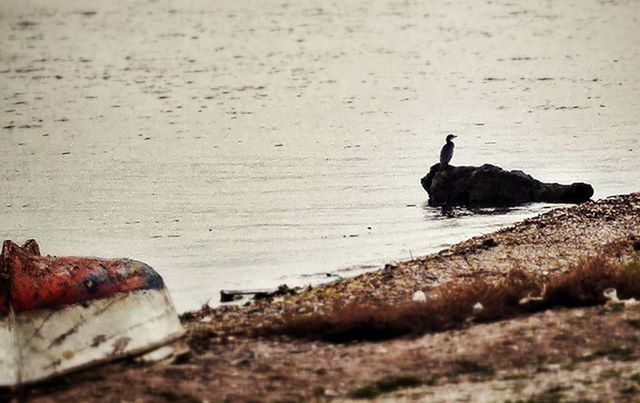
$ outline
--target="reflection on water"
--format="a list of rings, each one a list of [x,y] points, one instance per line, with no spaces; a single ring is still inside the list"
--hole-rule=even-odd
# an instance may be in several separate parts
[[[447,132],[459,133],[452,165],[478,165],[489,162],[510,169],[521,169],[544,182],[588,182],[594,186],[596,198],[636,190],[639,170],[638,95],[640,51],[635,20],[640,3],[617,5],[590,0],[579,9],[559,1],[538,8],[529,1],[500,3],[461,9],[455,2],[411,2],[351,1],[318,7],[312,3],[263,0],[258,4],[234,1],[164,3],[110,1],[89,6],[82,1],[15,0],[0,3],[0,152],[2,200],[0,207],[0,236],[17,240],[37,238],[45,253],[132,257],[148,262],[164,276],[180,311],[217,299],[220,288],[253,288],[327,281],[327,274],[346,276],[375,268],[389,260],[421,255],[548,210],[552,206],[535,204],[507,210],[452,210],[452,219],[425,205],[426,195],[418,182],[437,158]]]
[[[432,214],[435,208],[438,212],[438,216],[450,219],[453,219],[465,216],[478,215],[478,216],[485,215],[502,215],[510,213],[516,210],[522,210],[526,211],[533,208],[531,203],[516,207],[494,207],[472,208],[452,206],[431,207],[425,202],[424,206],[428,213]],[[438,217],[425,214],[425,218],[435,219]]]

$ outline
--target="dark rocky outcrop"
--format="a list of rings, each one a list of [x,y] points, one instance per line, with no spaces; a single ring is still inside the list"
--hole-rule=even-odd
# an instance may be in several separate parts
[[[539,181],[519,170],[507,171],[497,166],[486,164],[479,167],[469,166],[447,166],[442,170],[439,163],[432,166],[428,174],[421,179],[422,186],[429,193],[429,206],[451,206],[458,205],[474,207],[510,206],[533,202],[566,203],[578,203],[588,201],[594,193],[591,185],[584,183],[576,183],[569,185],[563,185],[555,183],[544,183]]]

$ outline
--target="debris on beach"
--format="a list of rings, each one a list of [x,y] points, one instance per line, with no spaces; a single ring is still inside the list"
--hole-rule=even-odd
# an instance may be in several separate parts
[[[504,278],[514,268],[522,268],[533,275],[544,277],[561,273],[578,264],[582,259],[603,254],[615,258],[632,254],[637,251],[638,238],[637,229],[640,224],[640,192],[589,202],[575,206],[558,208],[495,232],[466,240],[432,255],[420,257],[402,262],[390,262],[382,269],[314,288],[286,298],[255,300],[247,307],[232,305],[184,314],[183,317],[198,320],[205,314],[213,314],[214,319],[209,326],[218,334],[252,334],[257,327],[277,326],[285,315],[297,315],[299,311],[330,314],[334,307],[347,304],[370,305],[401,305],[413,300],[413,294],[419,289],[430,297],[440,286],[453,282],[473,282],[479,280],[494,282]],[[517,301],[523,305],[539,303],[547,293],[542,290],[526,293]]]
[[[417,302],[426,302],[427,300],[426,294],[422,291],[421,290],[414,292],[414,294],[412,296],[412,301]]]
[[[11,387],[37,382],[81,368],[130,356],[141,355],[168,345],[182,336],[184,332],[168,292],[160,275],[143,262],[127,259],[107,259],[87,257],[68,257],[42,256],[35,240],[28,240],[22,247],[7,239],[3,245],[0,257],[0,352],[0,387]],[[164,348],[163,353],[162,359],[171,352]]]
[[[623,299],[619,299],[616,288],[608,288],[603,291],[603,294],[607,300],[607,305],[612,306],[620,305],[626,308],[629,307],[633,307],[639,305],[640,301],[639,301],[634,298]]]
[[[302,288],[291,288],[284,283],[276,288],[260,289],[227,290],[220,290],[220,302],[229,302],[241,300],[246,296],[253,296],[253,300],[271,299],[275,297],[291,295],[295,295]]]

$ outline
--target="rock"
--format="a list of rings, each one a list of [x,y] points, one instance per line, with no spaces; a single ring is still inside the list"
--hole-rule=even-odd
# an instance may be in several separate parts
[[[480,249],[484,249],[487,250],[491,248],[495,247],[499,244],[492,238],[488,238],[484,240],[483,241],[479,247]]]
[[[555,183],[544,183],[519,170],[507,171],[497,166],[486,164],[479,167],[469,166],[449,166],[442,170],[439,163],[432,166],[428,174],[421,179],[421,184],[429,195],[429,206],[448,206],[459,205],[473,207],[486,207],[511,206],[533,202],[566,203],[581,203],[589,200],[593,194],[593,189],[591,185],[584,183],[576,183],[569,185],[563,185]]]
[[[415,292],[414,292],[412,296],[412,301],[417,302],[426,302],[427,300],[426,294],[423,291],[419,290]]]

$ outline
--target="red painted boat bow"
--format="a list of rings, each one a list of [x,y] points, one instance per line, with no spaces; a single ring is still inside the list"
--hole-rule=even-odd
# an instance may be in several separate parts
[[[11,241],[4,241],[1,255],[2,273],[0,288],[3,294],[0,298],[0,312],[10,304],[15,312],[21,312],[44,308],[53,309],[68,305],[82,303],[95,299],[105,298],[120,292],[125,293],[137,290],[164,288],[163,279],[149,266],[141,262],[129,259],[111,259],[76,257],[41,256],[36,241],[28,241],[23,248]]]

